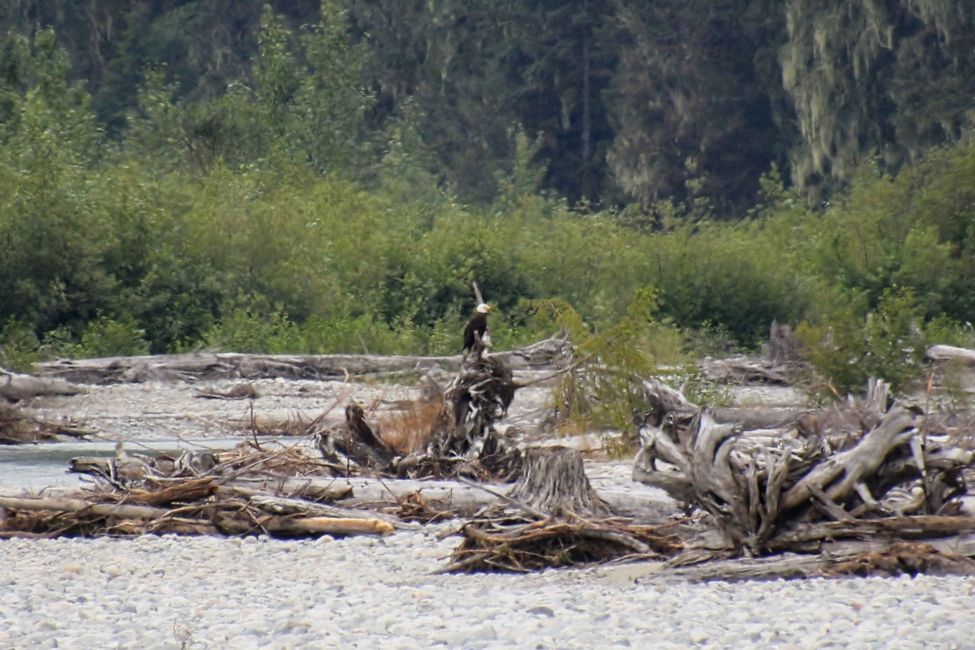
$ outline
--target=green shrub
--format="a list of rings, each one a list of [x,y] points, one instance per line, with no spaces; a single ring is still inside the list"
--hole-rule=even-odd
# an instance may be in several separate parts
[[[80,344],[75,351],[75,355],[87,358],[118,356],[132,356],[149,354],[149,345],[145,337],[145,331],[138,326],[130,317],[117,320],[105,317],[101,317],[88,323],[80,339]]]
[[[242,353],[264,353],[271,354],[304,352],[307,347],[300,328],[283,313],[277,310],[269,313],[258,313],[246,308],[237,308],[226,314],[203,335],[208,345],[223,351]]]
[[[798,338],[807,348],[809,357],[815,368],[841,393],[858,393],[865,389],[869,377],[885,379],[895,392],[909,389],[912,382],[920,379],[922,362],[927,343],[922,314],[912,290],[906,289],[885,291],[876,309],[868,310],[864,308],[865,300],[853,300],[825,322],[817,325],[804,323],[797,329]]]
[[[29,372],[35,362],[40,360],[39,350],[40,342],[31,328],[14,319],[10,319],[4,325],[0,333],[0,367],[14,371]]]
[[[540,318],[550,320],[569,335],[581,365],[577,371],[565,375],[555,389],[553,401],[565,429],[571,431],[584,431],[609,428],[624,430],[631,428],[634,409],[646,407],[637,388],[636,378],[656,375],[660,364],[674,365],[685,361],[681,351],[685,341],[679,332],[656,318],[657,307],[656,292],[649,287],[636,292],[623,318],[616,325],[593,332],[567,303],[557,300],[537,301]]]

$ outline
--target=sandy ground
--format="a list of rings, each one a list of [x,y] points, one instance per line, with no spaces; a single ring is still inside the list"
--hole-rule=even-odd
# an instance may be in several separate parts
[[[396,383],[293,380],[279,379],[251,381],[227,380],[196,382],[152,382],[86,386],[87,392],[72,396],[37,397],[25,406],[30,413],[49,421],[68,421],[96,433],[98,438],[110,440],[141,439],[165,439],[177,436],[194,438],[252,434],[255,429],[310,421],[324,414],[327,422],[338,422],[342,419],[344,406],[353,400],[361,405],[372,420],[378,420],[403,409],[406,401],[418,398],[419,388]],[[536,430],[544,412],[550,389],[543,386],[533,386],[519,390],[503,426]],[[251,386],[258,397],[251,399],[206,399],[199,396],[206,392],[224,393],[244,384]]]

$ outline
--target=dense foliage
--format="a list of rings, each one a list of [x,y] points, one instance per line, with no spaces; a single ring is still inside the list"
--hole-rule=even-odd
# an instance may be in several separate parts
[[[330,145],[320,122],[339,118],[345,128],[365,110],[362,136],[382,133],[408,118],[414,131],[410,151],[441,184],[449,184],[463,201],[491,202],[499,190],[499,178],[511,173],[518,133],[526,133],[543,168],[537,183],[557,196],[601,206],[637,201],[649,207],[658,200],[707,206],[714,216],[734,219],[755,202],[759,179],[773,163],[815,205],[849,183],[862,163],[874,157],[891,174],[939,145],[959,141],[972,125],[975,88],[975,14],[970,0],[513,0],[328,0],[323,3],[328,33],[314,33],[323,13],[321,0],[85,0],[0,0],[0,26],[31,37],[51,25],[73,62],[71,78],[86,82],[98,121],[113,135],[121,134],[144,92],[146,71],[155,68],[176,99],[199,102],[225,96],[227,101],[191,115],[202,149],[236,137],[246,123],[224,124],[225,113],[251,91],[262,92],[279,107],[298,102],[288,119],[313,119],[301,111],[318,110],[309,147]],[[354,80],[368,96],[328,103],[322,83],[348,88]],[[270,20],[264,2],[277,14]]]
[[[457,352],[463,320],[473,307],[472,279],[496,307],[491,326],[496,347],[509,347],[552,333],[551,305],[561,304],[601,352],[617,334],[650,352],[636,360],[671,359],[678,330],[703,341],[754,346],[775,320],[797,324],[814,360],[840,388],[857,387],[870,372],[897,376],[932,338],[960,341],[975,310],[975,148],[962,134],[959,107],[939,104],[951,129],[924,141],[954,143],[928,150],[903,143],[902,167],[865,156],[868,137],[827,146],[829,156],[844,156],[843,179],[851,188],[810,209],[802,184],[784,180],[775,162],[824,177],[822,154],[772,133],[778,107],[802,87],[812,115],[824,111],[802,70],[772,97],[767,86],[776,73],[771,51],[788,41],[783,56],[798,57],[794,22],[754,3],[691,3],[339,2],[289,3],[287,15],[249,2],[71,3],[68,13],[48,11],[58,2],[0,2],[0,15],[35,26],[31,34],[7,33],[0,52],[0,365],[21,364],[39,355],[163,352],[205,347],[268,352]],[[892,3],[890,11],[942,26],[972,17],[951,3]],[[965,45],[970,32],[938,27],[913,55],[920,58]],[[114,33],[55,32],[36,25],[65,19],[84,11],[97,31],[114,15]],[[85,51],[92,41],[103,45],[102,55],[73,70],[68,53]],[[857,67],[897,62],[869,50]],[[791,16],[816,10],[799,0],[787,3]],[[799,111],[800,131],[820,145],[829,140],[808,130]],[[665,67],[667,84],[641,84]],[[885,120],[907,119],[886,103]],[[752,207],[725,219],[747,197]],[[212,38],[191,41],[199,28]],[[657,334],[640,336],[639,322]]]

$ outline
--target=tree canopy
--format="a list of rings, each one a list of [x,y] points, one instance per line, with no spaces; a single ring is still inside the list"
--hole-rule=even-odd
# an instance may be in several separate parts
[[[552,1],[243,1],[0,0],[0,136],[0,366],[17,355],[175,351],[203,346],[272,351],[456,352],[462,322],[473,307],[472,279],[497,308],[491,320],[495,345],[519,344],[558,327],[551,305],[585,332],[613,332],[623,324],[648,348],[673,346],[678,329],[698,346],[757,343],[773,321],[795,323],[821,366],[850,386],[860,379],[846,361],[857,355],[860,368],[893,368],[930,336],[960,341],[975,320],[975,153],[969,132],[975,109],[972,9],[965,2],[812,0]]]
[[[545,0],[403,0],[276,0],[264,5],[256,0],[172,0],[150,3],[127,0],[1,0],[0,23],[31,39],[50,26],[71,60],[71,79],[85,82],[98,121],[111,135],[123,132],[151,74],[161,75],[176,99],[209,106],[198,115],[201,136],[231,138],[213,131],[214,99],[225,96],[228,111],[247,89],[259,87],[292,106],[288,120],[304,114],[307,155],[319,158],[338,145],[335,134],[373,136],[409,119],[430,174],[466,201],[489,202],[500,192],[499,177],[511,172],[519,132],[538,144],[533,153],[544,172],[538,186],[568,200],[600,205],[706,202],[716,217],[739,218],[757,198],[760,177],[773,165],[815,205],[849,184],[862,162],[874,159],[892,173],[936,146],[958,141],[971,126],[974,83],[975,10],[964,0],[813,1],[727,0],[715,1]],[[363,96],[330,99],[335,90],[314,79],[361,89]],[[327,130],[311,120],[335,124]]]

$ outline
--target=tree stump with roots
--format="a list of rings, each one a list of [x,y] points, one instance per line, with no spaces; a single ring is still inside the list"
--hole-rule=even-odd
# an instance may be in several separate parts
[[[499,504],[483,510],[462,528],[463,540],[453,552],[450,565],[442,571],[524,571],[547,567],[556,567],[607,561],[624,557],[659,559],[671,556],[682,548],[681,541],[671,534],[660,534],[654,527],[633,525],[626,519],[616,516],[611,507],[594,492],[585,473],[582,455],[577,449],[556,446],[530,448],[525,452],[520,478]]]
[[[871,380],[867,397],[810,415],[780,429],[746,431],[734,424],[716,422],[708,409],[698,409],[673,394],[672,390],[649,381],[645,385],[654,413],[639,419],[642,446],[634,462],[633,479],[663,489],[679,500],[708,512],[730,548],[754,555],[800,548],[837,537],[836,528],[820,525],[824,522],[843,524],[844,536],[856,537],[856,530],[869,531],[870,520],[914,514],[930,516],[915,524],[921,529],[958,511],[957,496],[965,493],[962,471],[973,463],[973,452],[954,445],[947,436],[926,433],[924,416],[919,409],[908,409],[890,400],[886,383]]]

